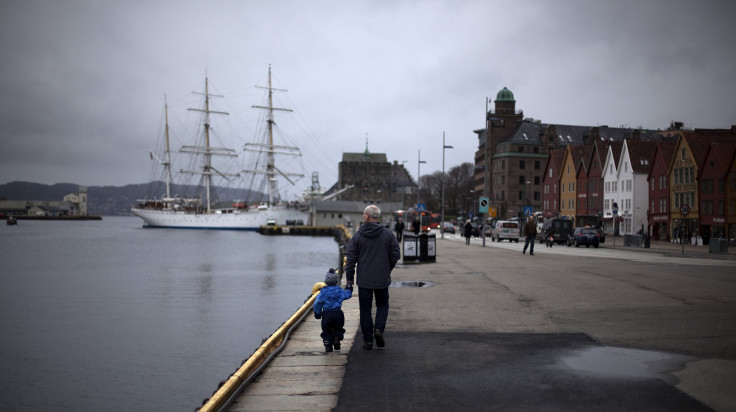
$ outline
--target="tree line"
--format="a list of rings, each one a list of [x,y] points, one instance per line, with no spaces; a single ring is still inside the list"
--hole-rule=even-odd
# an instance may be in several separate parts
[[[420,201],[426,205],[427,209],[437,213],[441,210],[442,188],[444,181],[444,188],[445,212],[446,220],[465,214],[469,208],[473,208],[478,199],[478,194],[473,193],[474,187],[474,165],[468,161],[459,165],[451,168],[443,174],[441,171],[436,171],[432,174],[422,175],[419,180],[419,188]]]

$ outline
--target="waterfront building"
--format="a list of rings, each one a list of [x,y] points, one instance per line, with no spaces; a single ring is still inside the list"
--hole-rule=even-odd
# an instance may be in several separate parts
[[[87,187],[80,186],[78,192],[68,194],[58,201],[40,200],[0,200],[0,214],[8,216],[42,216],[53,217],[76,216],[88,216],[88,206]]]
[[[620,195],[619,201],[623,206],[625,212],[620,214],[623,218],[621,234],[647,233],[648,225],[647,213],[649,205],[649,189],[647,179],[657,146],[657,141],[644,141],[633,139],[628,139],[623,142],[618,170],[619,191]]]
[[[710,238],[727,238],[726,223],[726,183],[736,147],[736,138],[733,142],[721,143],[712,142],[708,148],[698,180],[700,196],[700,234],[704,243],[708,244]]]
[[[544,169],[543,186],[543,203],[542,210],[544,218],[553,218],[559,216],[559,205],[560,199],[559,186],[563,160],[567,149],[551,149]]]
[[[619,234],[620,225],[624,220],[621,214],[623,205],[620,204],[618,172],[619,161],[621,152],[623,146],[623,142],[617,142],[609,146],[603,169],[604,193],[604,216],[611,216],[610,220],[604,218],[604,229],[608,234],[615,235]]]
[[[416,202],[417,185],[404,166],[397,161],[389,163],[385,153],[370,153],[366,141],[366,150],[362,153],[343,153],[343,157],[338,166],[338,182],[326,192],[325,196],[351,186],[355,186],[337,195],[335,200],[346,201],[356,201],[368,204],[379,204],[387,202],[400,202],[404,208]]]
[[[493,109],[486,110],[485,128],[474,130],[478,140],[478,148],[475,154],[474,197],[487,196],[491,201],[490,207],[502,218],[520,217],[525,206],[529,206],[535,211],[544,211],[548,214],[554,214],[552,204],[545,207],[544,200],[554,203],[551,193],[543,192],[554,188],[552,182],[547,190],[541,182],[549,179],[545,174],[545,166],[552,150],[565,148],[572,145],[593,145],[595,141],[608,142],[620,142],[627,138],[633,137],[646,140],[661,139],[660,132],[622,127],[565,125],[544,123],[539,120],[524,117],[524,112],[516,108],[516,101],[513,93],[505,86],[496,96]],[[558,214],[574,216],[568,212],[575,210],[575,206],[565,205],[564,213],[560,202]],[[594,210],[588,205],[587,210]]]
[[[667,241],[671,240],[674,234],[670,226],[670,201],[669,197],[670,193],[669,166],[672,160],[677,142],[673,141],[659,141],[657,144],[648,176],[648,180],[649,192],[648,197],[650,206],[648,211],[649,233],[653,240]]]

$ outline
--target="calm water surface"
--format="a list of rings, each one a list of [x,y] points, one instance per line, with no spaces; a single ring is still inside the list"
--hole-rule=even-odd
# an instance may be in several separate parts
[[[194,411],[231,372],[304,303],[314,283],[322,281],[327,268],[337,266],[338,250],[333,238],[289,237],[265,237],[252,232],[143,229],[139,218],[107,217],[102,222],[42,222],[20,221],[18,226],[0,226],[0,369],[0,404],[3,410],[23,411],[114,410]]]

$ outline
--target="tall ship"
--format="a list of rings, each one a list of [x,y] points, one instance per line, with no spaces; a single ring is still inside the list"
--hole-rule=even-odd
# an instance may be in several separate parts
[[[189,110],[201,113],[202,130],[196,145],[180,147],[179,153],[190,155],[190,170],[180,169],[176,171],[177,176],[200,176],[193,195],[172,195],[173,175],[168,118],[168,102],[165,106],[165,143],[163,157],[150,153],[163,168],[165,191],[156,198],[139,200],[130,210],[133,214],[143,219],[144,227],[161,228],[238,230],[256,230],[263,225],[297,225],[310,223],[309,206],[297,201],[285,202],[277,197],[277,179],[282,178],[293,184],[292,179],[304,176],[280,170],[276,165],[276,158],[281,156],[292,157],[302,156],[298,148],[274,144],[274,111],[290,111],[292,110],[273,107],[273,90],[286,91],[272,88],[271,69],[269,65],[268,86],[260,88],[267,89],[268,101],[266,106],[251,106],[266,111],[264,140],[257,142],[248,142],[243,145],[241,153],[250,152],[253,163],[250,167],[232,171],[220,167],[218,160],[223,159],[223,164],[234,164],[232,160],[240,157],[240,153],[234,149],[211,146],[211,117],[215,115],[228,115],[228,113],[210,109],[210,99],[223,96],[210,94],[209,81],[205,76],[205,81],[203,107]],[[239,181],[242,185],[248,179],[252,186],[258,181],[265,181],[266,197],[256,204],[236,199],[223,202],[214,195],[215,191],[214,179],[229,182]]]

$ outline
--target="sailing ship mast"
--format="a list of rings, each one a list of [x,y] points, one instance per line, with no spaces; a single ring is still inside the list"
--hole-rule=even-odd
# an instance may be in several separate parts
[[[164,167],[165,171],[166,198],[167,199],[171,199],[170,188],[172,178],[171,171],[170,143],[169,136],[168,111],[168,107],[167,98],[165,95],[165,148],[166,146]]]
[[[287,176],[303,177],[303,175],[294,173],[285,173],[279,170],[275,165],[274,154],[284,154],[296,156],[301,156],[299,149],[295,147],[281,146],[274,145],[273,138],[273,125],[275,124],[273,112],[278,111],[292,112],[294,110],[283,108],[277,108],[273,106],[273,90],[286,92],[289,90],[281,89],[276,89],[272,87],[271,67],[269,64],[268,79],[268,87],[256,86],[268,90],[268,106],[253,105],[252,107],[268,110],[267,118],[268,132],[268,139],[267,144],[247,143],[244,146],[244,150],[264,152],[267,154],[266,171],[256,170],[243,170],[243,172],[266,174],[268,181],[268,191],[269,205],[274,205],[274,195],[277,191],[277,185],[276,176],[277,174],[282,176],[293,185],[295,183]]]
[[[202,112],[204,113],[204,128],[205,146],[183,146],[179,152],[198,154],[204,155],[205,162],[202,171],[180,171],[184,173],[203,175],[205,181],[206,199],[206,208],[207,212],[211,212],[211,197],[212,175],[217,174],[226,178],[229,176],[239,176],[232,174],[225,174],[218,171],[212,166],[211,159],[213,155],[222,156],[237,157],[237,153],[232,149],[211,147],[209,131],[210,129],[210,114],[219,114],[228,115],[229,113],[225,112],[210,110],[209,105],[209,101],[210,97],[224,97],[220,95],[213,95],[209,93],[208,84],[208,78],[205,76],[205,93],[194,93],[206,96],[205,99],[204,109],[190,108],[187,110]]]

